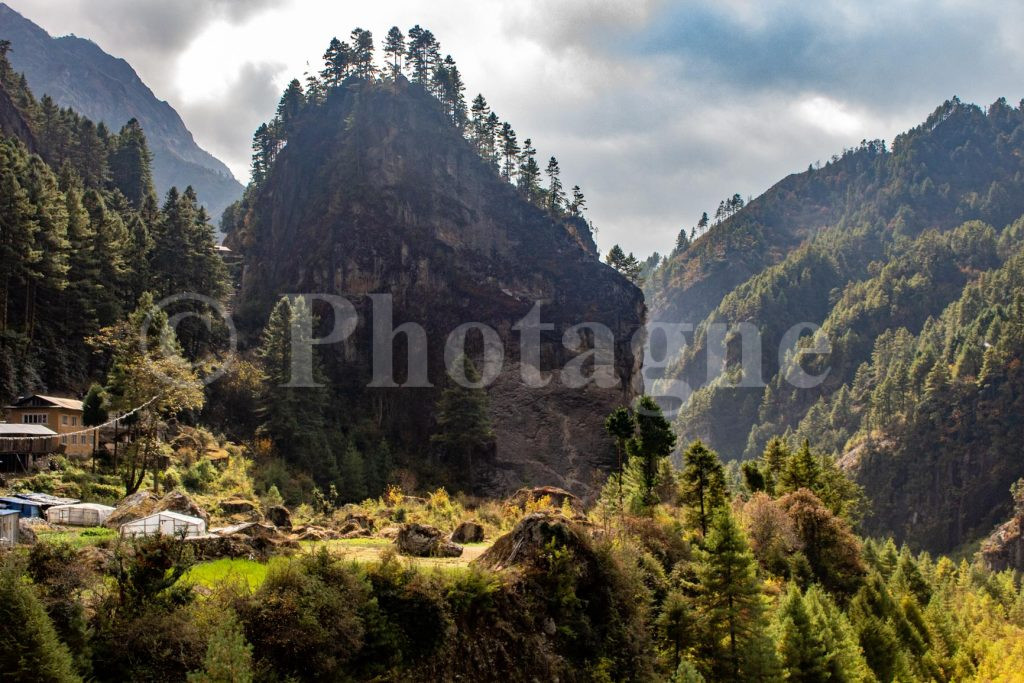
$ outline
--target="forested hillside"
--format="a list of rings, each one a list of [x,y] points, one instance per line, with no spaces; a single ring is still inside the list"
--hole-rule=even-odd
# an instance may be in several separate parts
[[[945,330],[960,341],[934,336],[957,302],[970,295],[985,309],[1013,304],[990,297],[983,284],[1014,266],[1020,226],[1008,227],[1024,210],[1021,152],[1024,148],[1024,110],[998,101],[986,111],[953,99],[936,110],[922,125],[895,138],[890,151],[882,142],[866,143],[821,167],[790,177],[676,252],[651,275],[647,285],[654,320],[700,322],[694,341],[674,363],[669,375],[687,380],[697,390],[675,423],[684,438],[705,438],[732,458],[758,456],[772,436],[789,433],[795,442],[808,438],[814,447],[838,454],[867,443],[884,444],[872,460],[880,474],[859,470],[878,499],[871,524],[932,548],[949,548],[983,532],[1009,510],[1008,484],[1023,472],[1003,440],[984,427],[964,427],[958,403],[946,396],[930,403],[930,415],[958,435],[956,448],[935,429],[929,433],[943,442],[925,446],[921,439],[904,432],[923,408],[910,388],[945,372],[958,387],[982,386],[981,359],[1000,339],[1008,364],[1017,355],[998,324],[994,330],[972,310]],[[727,341],[725,368],[707,368],[707,331],[709,324],[753,322],[761,332],[763,387],[738,387],[740,338],[734,334]],[[818,339],[832,346],[828,356],[779,354],[784,332],[803,321],[822,326]],[[959,501],[949,527],[937,530],[944,508],[915,504],[923,489]],[[990,404],[989,414],[1012,433],[1016,414],[1011,390]],[[787,381],[795,362],[812,375],[827,370],[825,381],[812,389],[796,389]],[[893,351],[920,337],[922,348],[902,354],[903,370],[894,374],[889,359]],[[985,456],[981,465],[963,463],[963,448]],[[893,515],[895,510],[919,509],[915,524]],[[907,464],[882,475],[895,461]],[[972,325],[977,335],[959,337]]]
[[[115,134],[68,109],[61,109],[48,97],[36,100],[24,81],[3,57],[0,61],[0,116],[6,136],[0,143],[0,198],[3,220],[0,259],[4,276],[0,289],[0,396],[5,401],[31,390],[84,393],[90,382],[105,370],[109,359],[93,353],[86,342],[102,328],[123,320],[146,291],[158,300],[167,294],[191,291],[218,298],[229,292],[226,270],[215,249],[212,228],[192,189],[169,191],[161,204],[153,188],[148,145],[139,125],[132,119]],[[199,324],[192,340],[184,340],[192,357],[197,357],[206,343]]]

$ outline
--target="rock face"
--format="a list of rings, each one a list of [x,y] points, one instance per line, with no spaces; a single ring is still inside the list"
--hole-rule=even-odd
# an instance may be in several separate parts
[[[481,322],[498,332],[505,354],[500,373],[487,389],[496,447],[488,462],[475,464],[474,481],[481,494],[506,494],[524,484],[552,482],[577,493],[593,492],[596,472],[615,463],[614,449],[602,430],[603,417],[638,394],[641,354],[630,346],[635,334],[642,334],[645,313],[642,292],[600,260],[588,226],[581,219],[555,219],[529,202],[479,156],[426,91],[401,79],[398,83],[373,85],[353,82],[332,92],[325,103],[302,113],[262,185],[252,188],[243,215],[228,234],[226,245],[245,254],[246,270],[239,299],[238,318],[260,325],[283,292],[312,292],[342,295],[353,304],[361,318],[357,329],[344,343],[321,347],[331,385],[352,404],[377,406],[373,416],[406,451],[422,453],[434,426],[434,404],[446,382],[444,351],[448,334],[464,323]],[[373,308],[368,295],[381,293],[393,296],[392,326],[414,321],[426,330],[429,388],[370,388]],[[573,325],[590,322],[604,325],[614,336],[613,386],[570,388],[562,378],[566,363],[581,353],[563,344],[563,337]],[[540,322],[554,327],[540,333],[540,360],[546,386],[527,388],[520,375],[521,333],[513,328],[540,302]],[[397,383],[405,380],[406,343],[399,334],[394,353]],[[315,312],[323,319],[333,319],[329,306]],[[569,331],[568,340],[578,340],[578,331]]]
[[[41,28],[5,5],[0,4],[0,24],[4,38],[12,42],[9,58],[15,70],[26,75],[30,87],[37,96],[50,95],[59,106],[70,107],[95,122],[103,122],[115,133],[130,119],[136,118],[142,126],[153,155],[153,174],[156,187],[161,196],[172,186],[182,189],[191,184],[213,218],[217,219],[225,207],[241,196],[242,187],[223,163],[198,146],[176,111],[165,101],[159,100],[128,63],[105,52],[93,42],[72,35],[53,38]]]
[[[1010,569],[1018,571],[1024,571],[1024,534],[1022,534],[1022,523],[1024,523],[1024,516],[1015,516],[997,528],[983,543],[981,549],[981,556],[986,565],[995,571]]]
[[[397,549],[400,554],[417,557],[460,557],[463,551],[462,547],[445,539],[440,531],[433,527],[416,523],[412,523],[404,526],[398,534],[395,541]]]

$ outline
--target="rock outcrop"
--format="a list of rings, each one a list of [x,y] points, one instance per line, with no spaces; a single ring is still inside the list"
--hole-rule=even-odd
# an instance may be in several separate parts
[[[639,371],[642,360],[630,342],[643,330],[645,310],[641,291],[600,260],[589,228],[583,219],[555,218],[531,203],[482,159],[447,118],[436,100],[420,87],[399,79],[399,83],[371,84],[353,81],[331,92],[323,105],[308,108],[297,118],[265,181],[251,189],[238,222],[229,228],[226,244],[246,257],[246,271],[239,298],[238,317],[260,325],[283,292],[311,292],[341,295],[354,305],[360,324],[344,343],[319,347],[331,386],[353,406],[375,405],[373,418],[387,431],[389,440],[408,452],[422,453],[435,424],[434,405],[447,380],[443,353],[449,334],[464,323],[482,323],[497,331],[505,356],[499,374],[487,388],[495,438],[493,455],[474,462],[474,488],[487,495],[504,495],[525,484],[548,481],[580,494],[594,493],[597,472],[615,464],[614,449],[601,428],[605,415],[640,392]],[[392,295],[392,327],[413,321],[426,330],[429,384],[426,388],[370,388],[374,293]],[[583,322],[604,325],[614,336],[614,366],[610,386],[568,387],[564,372],[567,363],[580,355],[579,338],[592,345],[592,334],[572,327]],[[521,333],[515,326],[540,303],[540,322],[553,327],[539,332],[543,387],[527,387],[521,376]],[[400,333],[394,349],[396,383],[405,381],[406,345]],[[322,305],[321,319],[334,319],[330,308]]]
[[[172,511],[209,521],[209,515],[201,508],[186,494],[180,491],[173,491],[167,494],[163,498],[159,498],[149,491],[143,490],[130,495],[120,501],[113,512],[104,524],[106,527],[116,529],[128,522],[148,516],[157,512]]]
[[[553,539],[557,547],[569,549],[574,556],[588,564],[593,558],[591,539],[585,528],[558,514],[540,513],[533,513],[523,517],[509,533],[498,538],[474,563],[487,568],[498,570],[519,566],[530,568],[543,567],[544,561],[543,556]]]
[[[464,549],[459,545],[447,540],[439,530],[431,526],[416,523],[412,523],[404,526],[399,532],[395,540],[396,549],[400,554],[415,557],[460,557]]]
[[[460,544],[471,543],[479,543],[483,541],[485,537],[484,527],[477,522],[471,520],[460,523],[452,533],[449,539],[454,543]]]

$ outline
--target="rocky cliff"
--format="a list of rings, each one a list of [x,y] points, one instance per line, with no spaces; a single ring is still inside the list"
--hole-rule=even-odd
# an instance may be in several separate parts
[[[582,493],[592,492],[596,472],[614,462],[615,454],[602,430],[602,420],[613,407],[629,402],[639,388],[639,358],[629,342],[643,326],[645,310],[641,291],[600,261],[588,227],[582,220],[554,219],[528,202],[477,155],[427,92],[401,78],[399,82],[373,85],[355,81],[331,93],[325,103],[307,109],[296,122],[265,183],[250,189],[241,226],[228,236],[228,245],[244,253],[247,265],[239,301],[240,318],[258,326],[282,292],[322,292],[346,295],[361,313],[360,327],[344,344],[329,348],[325,362],[339,405],[372,407],[400,447],[426,457],[437,395],[446,382],[443,357],[446,335],[460,324],[478,321],[496,329],[503,343],[506,357],[499,377],[488,389],[497,450],[478,488],[491,492],[508,491],[524,484],[552,483]],[[386,293],[394,296],[394,326],[412,320],[427,331],[430,388],[369,389],[371,309],[367,294]],[[568,388],[561,382],[559,369],[576,354],[561,343],[563,334],[571,325],[597,321],[613,331],[615,339],[615,387]],[[541,301],[541,319],[555,328],[541,334],[541,369],[552,377],[544,388],[527,388],[520,379],[519,334],[512,327],[535,307]],[[401,367],[405,353],[402,339],[395,345],[396,369]]]
[[[38,98],[48,94],[59,106],[71,108],[95,122],[103,122],[114,132],[133,117],[142,125],[153,155],[152,169],[155,186],[162,197],[172,185],[182,189],[191,185],[215,221],[224,209],[241,195],[242,187],[223,163],[198,146],[176,111],[165,101],[159,100],[128,63],[105,52],[93,42],[74,36],[52,37],[43,29],[0,2],[0,39],[10,40],[12,47],[8,57],[15,70],[25,74],[30,87]]]

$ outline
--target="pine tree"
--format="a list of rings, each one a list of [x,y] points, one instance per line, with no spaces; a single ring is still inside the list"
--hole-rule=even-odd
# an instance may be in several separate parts
[[[355,28],[349,36],[352,42],[351,51],[351,60],[355,76],[365,80],[371,80],[377,75],[377,69],[373,61],[374,53],[374,44],[371,32],[360,28]]]
[[[398,76],[402,73],[403,65],[403,58],[406,54],[405,49],[405,37],[397,26],[392,26],[385,37],[384,48],[385,57],[388,61],[388,67],[392,80],[397,80]]]
[[[0,629],[5,645],[0,650],[0,671],[4,680],[13,683],[35,683],[39,681],[50,681],[56,683],[72,682],[81,680],[74,670],[72,657],[67,648],[59,639],[52,623],[31,584],[25,580],[20,567],[8,560],[0,569]]]
[[[565,200],[565,195],[562,183],[559,176],[560,172],[558,161],[553,155],[549,160],[545,171],[549,182],[546,195],[547,210],[554,216],[561,216],[564,210]]]
[[[772,646],[765,635],[767,627],[761,590],[756,574],[756,561],[738,524],[727,507],[722,507],[714,517],[697,566],[698,591],[695,602],[703,633],[701,641],[703,648],[702,671],[708,679],[718,681],[777,680],[773,676],[776,665]]]
[[[203,672],[189,673],[187,683],[250,683],[254,680],[253,669],[252,645],[246,641],[243,628],[233,613],[229,611],[219,622],[211,634],[208,643]]]
[[[502,175],[507,181],[511,182],[516,172],[517,166],[516,166],[521,150],[518,143],[516,133],[509,123],[502,123],[500,135],[501,152],[504,158],[504,162],[502,168]]]
[[[321,74],[325,86],[329,89],[339,87],[351,71],[353,62],[352,49],[348,44],[340,41],[335,37],[330,42],[328,47],[323,56],[325,67]]]
[[[280,123],[280,133],[286,140],[294,131],[296,123],[306,103],[306,97],[301,84],[297,79],[293,79],[289,83],[278,104],[276,116]]]
[[[474,483],[474,461],[488,450],[494,439],[489,412],[489,404],[486,392],[483,388],[464,387],[453,381],[442,392],[436,408],[437,431],[430,439],[448,459],[453,466],[465,466],[470,484]],[[480,375],[472,361],[465,355],[455,361],[463,366],[465,377],[471,385],[480,382]]]
[[[794,491],[800,488],[805,488],[817,493],[820,489],[822,472],[821,465],[817,457],[811,452],[808,440],[805,439],[799,451],[787,459],[785,467],[780,474],[778,490],[781,492]]]
[[[828,666],[829,657],[822,640],[820,628],[812,622],[799,589],[792,583],[779,608],[776,626],[780,660],[786,680],[804,683],[823,683],[831,678]]]
[[[606,419],[604,423],[605,430],[615,441],[617,457],[618,495],[619,510],[623,510],[622,493],[622,488],[624,472],[624,455],[627,441],[634,436],[636,424],[631,411],[626,407],[618,407]]]
[[[714,516],[727,502],[727,491],[723,468],[716,452],[707,448],[701,441],[697,440],[691,444],[683,456],[683,467],[680,477],[681,482],[680,501],[686,506],[690,522],[700,528],[702,535],[706,536]]]
[[[364,501],[367,497],[366,470],[363,455],[350,442],[343,452],[339,465],[340,491],[341,502],[347,503]]]
[[[650,396],[645,395],[640,397],[634,412],[636,432],[626,443],[626,449],[631,458],[637,459],[642,475],[642,501],[646,506],[658,503],[658,497],[655,489],[661,483],[662,463],[671,454],[676,442],[676,438],[669,422],[664,418],[661,408]]]
[[[572,199],[570,202],[568,207],[570,215],[574,217],[581,217],[586,207],[586,201],[583,193],[581,189],[578,185],[574,185],[571,191],[572,193]]]
[[[152,156],[141,126],[137,120],[132,118],[113,139],[113,146],[109,157],[110,175],[113,186],[125,195],[133,208],[140,209],[147,198],[155,195],[151,170]]]
[[[532,146],[531,139],[525,139],[519,158],[517,178],[518,189],[529,202],[539,205],[542,193],[539,185],[540,169],[536,161],[536,150]]]
[[[264,421],[261,429],[272,441],[278,454],[286,461],[310,473],[319,484],[324,485],[337,481],[337,462],[331,454],[331,438],[323,410],[327,399],[322,388],[286,386],[291,382],[291,362],[292,336],[295,330],[312,329],[315,319],[307,303],[301,297],[293,300],[283,297],[275,306],[264,329],[258,354],[264,366],[265,380],[261,402]],[[319,365],[314,357],[313,380],[319,375]]]
[[[105,393],[102,386],[94,383],[90,388],[82,402],[82,425],[86,427],[94,427],[105,423],[108,418]],[[93,465],[95,470],[95,456],[98,445],[99,430],[94,430],[92,434],[93,438]]]

